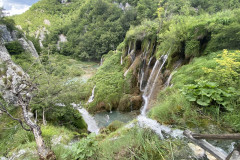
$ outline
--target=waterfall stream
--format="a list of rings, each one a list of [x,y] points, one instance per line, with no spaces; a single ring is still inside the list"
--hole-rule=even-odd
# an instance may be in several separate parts
[[[91,116],[87,110],[80,105],[82,104],[76,104],[72,103],[71,105],[76,109],[79,111],[85,122],[85,124],[86,122],[88,126],[88,130],[89,132],[98,134],[100,129],[99,128],[93,116]]]
[[[95,85],[92,91],[92,95],[90,96],[88,101],[87,104],[88,104],[92,102],[93,102],[94,98],[94,94],[96,86],[97,85]]]
[[[170,127],[163,125],[159,124],[156,120],[151,119],[146,116],[147,109],[149,102],[150,99],[156,84],[159,78],[159,74],[161,73],[162,69],[167,61],[168,55],[164,55],[159,59],[161,60],[157,60],[155,64],[148,80],[147,85],[144,90],[143,96],[144,104],[141,110],[141,114],[137,117],[138,125],[142,128],[149,128],[157,134],[161,139],[165,139],[164,138],[163,132],[164,133],[174,138],[182,138],[183,136],[183,131],[182,131],[178,129],[171,129]],[[150,61],[148,65],[149,67],[150,63]]]

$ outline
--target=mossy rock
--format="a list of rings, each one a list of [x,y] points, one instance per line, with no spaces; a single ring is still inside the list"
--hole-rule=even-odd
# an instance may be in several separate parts
[[[131,95],[127,94],[125,94],[120,100],[118,107],[118,110],[124,112],[130,112],[131,110],[131,102],[130,98],[131,100]]]
[[[106,128],[111,132],[114,132],[115,131],[123,126],[124,126],[125,123],[124,123],[120,121],[116,121],[118,120],[114,121]]]
[[[130,100],[132,104],[131,103],[132,107],[132,110],[138,110],[142,107],[142,103],[143,101],[142,96],[132,96],[130,99]]]
[[[129,112],[133,110],[139,110],[141,108],[142,104],[143,101],[141,96],[135,96],[127,94],[122,97],[118,106],[118,110],[124,112]]]

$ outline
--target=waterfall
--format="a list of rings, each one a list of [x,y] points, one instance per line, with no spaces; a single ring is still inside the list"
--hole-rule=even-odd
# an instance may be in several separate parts
[[[121,55],[121,65],[123,65],[123,57]]]
[[[71,104],[73,107],[74,108],[78,110],[85,122],[88,126],[88,130],[89,132],[98,134],[100,129],[99,128],[94,118],[94,117],[91,116],[86,109],[81,106],[81,104],[79,104],[71,103]]]
[[[81,114],[84,120],[87,124],[88,126],[88,130],[89,132],[98,134],[99,133],[99,129],[95,120],[94,117],[91,116],[86,109],[78,107],[77,110],[78,108],[78,110]]]
[[[143,85],[144,80],[146,80],[145,77],[145,76],[149,69],[149,62],[146,69],[146,65],[147,57],[149,52],[150,42],[148,42],[148,46],[147,47],[144,51],[143,55],[142,56],[143,60],[142,62],[143,64],[141,68],[139,74],[140,72],[139,76],[140,84],[140,91],[142,91],[143,93],[145,86],[145,84]],[[152,58],[151,56],[150,60],[150,62]]]
[[[175,73],[176,72],[172,72],[168,78],[165,84],[164,83],[165,87],[169,87],[170,85],[170,83],[172,79],[172,77]]]
[[[141,115],[137,117],[138,123],[138,125],[142,128],[149,128],[153,131],[162,139],[164,139],[163,133],[164,133],[171,136],[171,137],[176,138],[183,138],[183,131],[182,131],[178,129],[174,129],[174,130],[167,126],[159,124],[157,121],[146,117],[147,116]]]
[[[92,95],[90,96],[88,101],[87,104],[88,104],[94,101],[94,94],[96,86],[97,85],[95,85],[92,91]]]
[[[147,95],[149,88],[153,87],[151,85],[153,80],[155,76],[154,75],[157,71],[158,67],[160,63],[160,62],[158,59],[155,64],[148,80],[147,86],[145,88],[143,95],[144,104],[142,108],[141,113],[142,115],[146,115],[146,112],[148,104],[148,95]]]
[[[163,55],[161,59],[163,59],[163,62],[159,69],[154,81],[154,82],[151,88],[150,92],[148,96],[150,98],[154,89],[158,79],[159,75],[162,70],[162,69],[166,62],[168,57],[168,55],[164,55],[164,57]]]
[[[150,76],[146,87],[143,94],[144,104],[141,111],[141,115],[144,115],[145,117],[147,108],[148,107],[149,99],[150,98],[152,94],[154,89],[155,89],[155,86],[159,77],[159,75],[161,71],[167,60],[168,56],[169,55],[163,55],[160,60],[157,60],[154,66]],[[162,61],[162,65],[161,63],[160,61]]]
[[[177,63],[176,67],[174,69],[168,78],[165,84],[164,83],[165,87],[169,87],[169,86],[171,87],[172,85],[171,86],[170,85],[170,83],[172,79],[173,75],[177,72],[175,70],[182,64],[182,60],[179,60]]]
[[[131,50],[130,54],[129,54],[133,63],[134,59],[135,61],[135,50],[133,50],[135,49]]]
[[[103,57],[101,57],[100,66],[102,66],[104,60]]]

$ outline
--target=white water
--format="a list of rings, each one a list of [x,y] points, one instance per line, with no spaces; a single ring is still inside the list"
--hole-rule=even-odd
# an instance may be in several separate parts
[[[168,56],[167,55],[161,56],[162,64],[160,64],[160,60],[157,60],[154,66],[150,76],[148,80],[148,82],[143,94],[144,105],[143,106],[141,110],[141,115],[137,116],[138,124],[141,128],[149,128],[157,134],[162,139],[164,139],[163,133],[164,133],[174,138],[182,138],[183,136],[183,131],[179,130],[178,129],[174,130],[167,126],[159,124],[157,121],[146,117],[146,113],[149,101],[149,100],[157,82],[160,73],[167,60]],[[127,126],[129,127],[133,126],[131,125],[133,124],[129,125]],[[149,63],[148,66],[150,63],[149,61]]]
[[[162,64],[160,64],[160,60],[157,60],[154,66],[150,76],[146,87],[143,94],[144,103],[144,107],[143,105],[141,112],[141,115],[146,115],[146,111],[148,106],[149,100],[151,96],[153,91],[155,88],[155,86],[159,77],[159,75],[161,71],[167,60],[168,56],[166,55],[165,55],[160,58],[163,60]]]
[[[168,57],[168,55],[165,55],[161,58],[163,58],[163,62],[159,69],[154,81],[153,85],[152,86],[149,94],[148,97],[149,99],[151,97],[152,93],[155,88],[155,86],[159,77],[159,75],[162,70],[162,69],[166,62]]]
[[[102,66],[104,60],[103,57],[101,57],[100,66]]]
[[[94,94],[96,86],[97,85],[95,85],[92,91],[92,95],[90,96],[88,101],[87,104],[88,104],[94,101]]]
[[[87,124],[88,126],[88,130],[89,132],[98,134],[100,129],[99,128],[93,116],[90,115],[87,110],[80,105],[81,104],[76,104],[72,103],[71,105],[79,111],[82,117]]]
[[[183,131],[179,130],[178,129],[174,130],[167,126],[163,125],[161,125],[155,120],[148,118],[147,117],[143,115],[139,115],[137,118],[138,122],[138,125],[142,128],[148,128],[155,132],[161,139],[164,139],[163,133],[164,133],[171,136],[171,137],[176,138],[182,138],[183,136]]]
[[[121,65],[123,65],[123,57],[121,55]]]

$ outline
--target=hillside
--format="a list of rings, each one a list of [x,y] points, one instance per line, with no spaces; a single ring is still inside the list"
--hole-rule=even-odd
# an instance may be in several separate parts
[[[183,0],[150,0],[69,0],[65,1],[51,0],[40,0],[22,15],[11,17],[15,22],[5,18],[1,20],[6,29],[2,31],[2,38],[8,34],[6,30],[10,30],[9,34],[18,33],[38,52],[38,63],[19,43],[21,38],[1,43],[5,53],[11,55],[11,60],[22,68],[29,76],[32,82],[37,85],[37,89],[32,92],[33,96],[29,104],[29,110],[32,114],[32,120],[41,127],[43,140],[46,146],[51,152],[53,159],[145,159],[153,160],[158,159],[215,159],[212,155],[197,146],[183,135],[183,131],[188,129],[195,133],[210,134],[239,133],[240,93],[240,37],[240,2],[236,0],[227,1]],[[36,145],[32,134],[23,130],[17,122],[10,123],[11,119],[5,114],[1,114],[0,119],[3,123],[0,126],[0,156],[18,159],[38,159],[39,149]],[[214,140],[208,142],[221,149],[221,154],[226,157],[240,142],[231,140],[225,141]],[[12,81],[9,75],[1,74],[1,93],[7,92]],[[20,115],[22,110],[11,105],[7,108],[13,115],[25,120]],[[2,93],[1,104],[8,104],[6,97]],[[9,139],[13,139],[16,143],[10,144]],[[3,62],[1,73],[5,67]],[[13,99],[19,99],[13,95]]]

